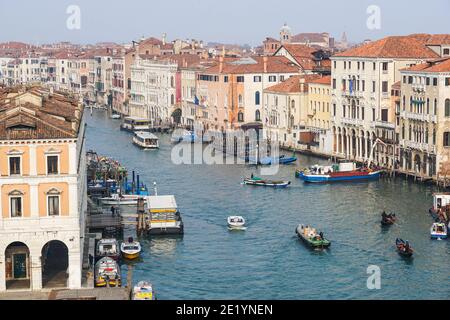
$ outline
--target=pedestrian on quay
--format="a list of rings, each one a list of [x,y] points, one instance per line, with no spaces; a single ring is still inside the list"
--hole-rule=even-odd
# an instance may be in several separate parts
[[[90,254],[89,255],[89,267],[92,268],[93,266],[94,261],[94,257]]]

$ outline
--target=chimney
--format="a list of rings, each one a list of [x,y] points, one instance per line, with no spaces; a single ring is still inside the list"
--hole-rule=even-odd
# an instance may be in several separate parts
[[[267,73],[267,66],[268,58],[269,57],[265,56],[263,58],[264,69],[264,73]]]
[[[219,73],[222,73],[223,69],[223,66],[224,58],[225,57],[221,56],[219,58]]]
[[[300,78],[300,92],[304,92],[305,86],[305,78]]]

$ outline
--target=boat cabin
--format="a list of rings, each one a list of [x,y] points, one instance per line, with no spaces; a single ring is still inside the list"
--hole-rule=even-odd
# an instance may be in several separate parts
[[[142,148],[147,149],[155,149],[159,148],[159,138],[153,134],[149,132],[136,132],[133,138],[133,143]]]
[[[167,195],[163,196],[151,196],[147,197],[147,203],[149,214],[149,232],[155,234],[166,233],[170,233],[179,234],[183,233],[183,224],[180,213],[179,213],[176,201],[174,195]]]
[[[445,207],[450,206],[450,193],[437,193],[433,195],[433,209],[437,211],[438,210]]]
[[[131,117],[125,117],[121,126],[122,130],[133,131],[142,131],[149,130],[151,125],[151,120],[141,118]]]

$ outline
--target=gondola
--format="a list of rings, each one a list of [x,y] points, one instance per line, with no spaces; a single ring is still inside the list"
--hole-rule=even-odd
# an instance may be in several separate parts
[[[408,241],[405,241],[401,239],[397,238],[396,241],[396,245],[398,253],[402,256],[406,257],[410,257],[412,256],[414,251],[413,250],[410,246]]]
[[[246,185],[262,186],[266,187],[279,188],[284,188],[288,187],[291,183],[290,181],[279,181],[269,180],[265,180],[254,178],[245,178],[243,182]]]
[[[397,219],[395,213],[389,213],[391,214],[387,214],[383,215],[382,213],[381,225],[385,226],[389,226],[394,224],[395,223]]]

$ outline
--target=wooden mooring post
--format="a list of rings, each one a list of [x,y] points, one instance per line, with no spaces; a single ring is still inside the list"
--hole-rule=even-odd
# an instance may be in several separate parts
[[[137,207],[137,212],[138,216],[137,221],[137,227],[136,229],[138,236],[142,234],[146,229],[145,216],[145,205],[144,198],[138,198]]]

